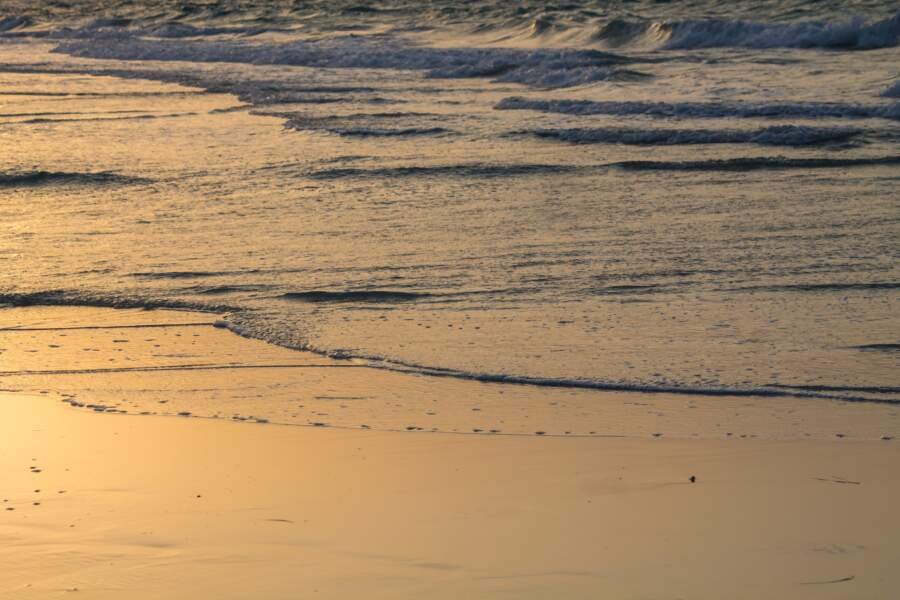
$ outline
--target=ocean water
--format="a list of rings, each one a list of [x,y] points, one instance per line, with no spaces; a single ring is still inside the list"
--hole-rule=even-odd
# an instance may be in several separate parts
[[[549,386],[720,395],[732,393],[900,403],[900,192],[900,11],[890,2],[506,2],[492,1],[274,2],[250,1],[33,2],[6,0],[0,11],[0,303],[200,308],[225,313],[228,328],[248,337],[414,373]]]

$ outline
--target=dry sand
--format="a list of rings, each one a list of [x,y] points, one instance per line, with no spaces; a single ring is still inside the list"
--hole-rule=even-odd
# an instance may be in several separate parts
[[[39,380],[48,393],[0,391],[0,597],[7,598],[429,598],[894,598],[900,585],[896,561],[900,554],[900,446],[896,440],[838,438],[810,421],[811,438],[775,439],[678,435],[626,437],[484,435],[262,424],[216,419],[110,413],[70,407],[53,387],[56,375],[0,375],[3,389],[28,389]],[[255,343],[205,325],[194,340],[198,363],[209,353],[256,349]],[[20,332],[2,336],[2,371],[28,370]],[[26,310],[31,327],[83,326],[86,313],[57,313]],[[89,403],[91,380],[111,403],[117,383],[97,372],[81,374],[78,403]],[[66,339],[83,348],[89,333],[106,363],[115,356],[94,330],[68,329]],[[847,430],[874,431],[884,407],[862,407]],[[198,371],[160,371],[153,376],[191,386]],[[93,312],[109,324],[133,324],[136,312]],[[173,316],[209,322],[209,317],[146,312],[140,317],[171,323]],[[216,396],[216,379],[206,376],[207,388],[194,387],[185,394]],[[64,370],[50,359],[34,359],[32,371]],[[368,369],[331,369],[334,377],[361,377]],[[141,387],[123,386],[117,393],[122,404]],[[682,423],[698,413],[681,400]],[[445,380],[415,379],[440,388]],[[154,381],[132,372],[142,386]],[[11,310],[3,318],[24,324]],[[320,358],[296,354],[297,362]],[[825,403],[821,411],[840,410]]]

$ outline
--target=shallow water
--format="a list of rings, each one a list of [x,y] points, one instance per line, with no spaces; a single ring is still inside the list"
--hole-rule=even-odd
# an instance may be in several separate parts
[[[226,309],[232,330],[272,342],[415,372],[555,386],[900,401],[897,245],[900,111],[896,100],[899,18],[888,3],[855,3],[859,21],[848,20],[846,3],[763,3],[751,11],[725,3],[533,3],[417,3],[227,4],[226,8],[162,2],[104,3],[103,11],[8,3],[0,17],[0,291],[5,302]]]

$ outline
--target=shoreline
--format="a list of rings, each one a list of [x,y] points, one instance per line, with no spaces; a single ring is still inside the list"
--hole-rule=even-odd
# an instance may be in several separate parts
[[[381,369],[356,360],[338,359],[277,346],[241,335],[219,325],[215,313],[60,306],[9,307],[0,310],[0,387],[33,393],[52,392],[74,407],[96,411],[160,414],[323,427],[527,436],[746,439],[864,439],[889,441],[900,436],[900,407],[890,404],[763,396],[705,396],[680,393],[598,390],[486,382]]]

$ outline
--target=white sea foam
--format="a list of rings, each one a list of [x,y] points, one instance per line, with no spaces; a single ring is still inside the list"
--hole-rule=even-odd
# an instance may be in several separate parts
[[[619,55],[595,51],[560,49],[522,50],[503,48],[432,48],[408,45],[396,39],[374,41],[356,37],[342,37],[313,41],[302,40],[277,44],[253,44],[235,41],[153,40],[100,29],[96,38],[88,29],[71,36],[79,39],[66,41],[57,48],[58,52],[87,58],[131,60],[148,60],[290,65],[307,67],[418,70],[433,78],[493,77],[500,81],[519,83],[536,87],[568,87],[613,79],[632,79],[641,77],[641,73],[616,68],[634,61]]]

